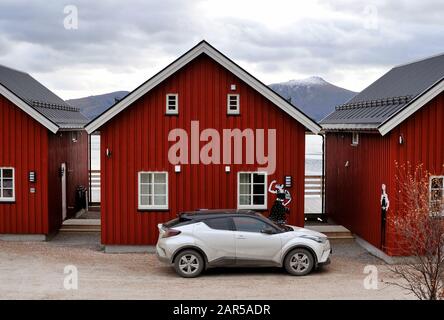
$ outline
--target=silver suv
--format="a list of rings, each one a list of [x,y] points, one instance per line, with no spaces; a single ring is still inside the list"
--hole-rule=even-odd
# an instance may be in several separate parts
[[[325,235],[317,232],[302,228],[291,226],[280,227],[262,215],[253,211],[243,210],[206,210],[204,211],[188,212],[180,214],[178,218],[163,224],[159,224],[159,237],[156,248],[158,257],[161,261],[174,266],[175,270],[180,276],[188,278],[199,276],[205,268],[220,266],[248,266],[253,267],[272,266],[285,267],[288,273],[299,276],[306,275],[315,268],[330,262],[329,257],[331,253],[330,243]]]

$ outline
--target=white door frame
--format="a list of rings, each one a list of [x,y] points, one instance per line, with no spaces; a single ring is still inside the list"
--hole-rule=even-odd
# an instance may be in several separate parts
[[[67,173],[66,163],[62,163],[61,166],[60,171],[61,169],[61,188],[62,200],[61,198],[62,204],[62,221],[64,221],[66,219],[67,215],[67,183],[66,179]]]

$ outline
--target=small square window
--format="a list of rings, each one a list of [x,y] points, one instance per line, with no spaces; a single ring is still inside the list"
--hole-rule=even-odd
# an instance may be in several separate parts
[[[166,114],[177,115],[179,111],[178,108],[178,94],[167,94],[166,97]]]
[[[0,166],[0,202],[8,202],[15,201],[15,185],[14,168],[1,168]]]
[[[357,146],[359,143],[359,133],[354,132],[353,134],[352,132],[352,144],[353,146]]]
[[[138,204],[139,209],[148,209],[152,210],[159,209],[168,209],[168,172],[139,172],[139,177],[138,181],[139,185]]]
[[[240,114],[240,98],[239,94],[228,94],[227,97],[227,114],[237,115]]]
[[[238,172],[238,209],[267,209],[267,178],[266,173],[262,172]]]

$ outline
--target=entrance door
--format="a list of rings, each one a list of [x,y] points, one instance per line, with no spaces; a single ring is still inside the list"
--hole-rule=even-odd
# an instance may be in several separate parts
[[[61,166],[60,170],[61,176],[61,182],[62,206],[62,221],[64,221],[66,219],[67,215],[67,191],[66,172],[66,163],[62,163]]]

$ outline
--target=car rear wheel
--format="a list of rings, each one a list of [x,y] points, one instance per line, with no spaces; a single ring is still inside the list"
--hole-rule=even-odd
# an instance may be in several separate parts
[[[187,278],[191,278],[199,276],[204,268],[204,261],[202,255],[198,252],[194,250],[186,250],[179,253],[175,259],[174,266],[176,273],[183,277]]]
[[[301,276],[306,275],[311,272],[314,266],[314,259],[312,254],[308,250],[301,248],[296,248],[289,253],[286,258],[284,262],[285,270],[292,275]]]

